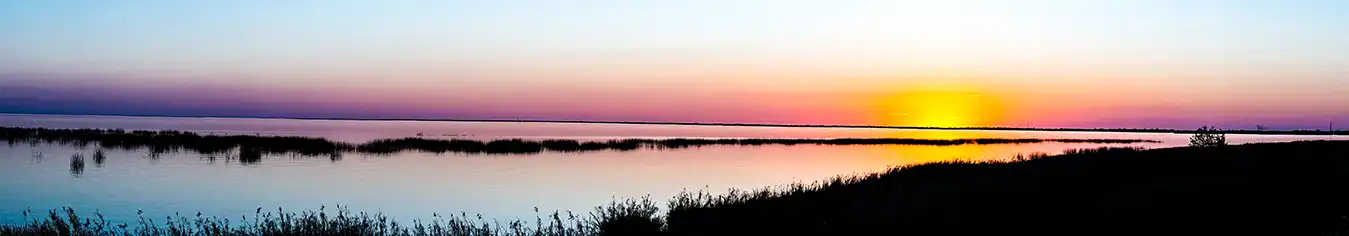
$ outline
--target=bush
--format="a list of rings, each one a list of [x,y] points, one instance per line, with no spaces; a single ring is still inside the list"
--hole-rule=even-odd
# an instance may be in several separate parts
[[[1214,147],[1227,145],[1224,133],[1214,127],[1204,126],[1194,132],[1190,139],[1190,146],[1195,147]]]
[[[647,196],[637,200],[630,199],[626,200],[616,200],[612,202],[607,206],[597,207],[593,213],[590,220],[594,228],[598,229],[600,235],[652,235],[659,234],[663,229],[665,223],[662,217],[658,213],[659,209],[656,203]]]

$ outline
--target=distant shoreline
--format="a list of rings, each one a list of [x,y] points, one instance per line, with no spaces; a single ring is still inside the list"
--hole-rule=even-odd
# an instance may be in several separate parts
[[[1191,134],[1196,130],[1152,128],[1154,129],[1138,128],[1037,128],[1015,127],[927,127],[905,126],[863,125],[814,124],[787,124],[680,122],[622,121],[559,120],[535,119],[419,119],[397,118],[342,118],[320,117],[279,117],[257,116],[193,116],[171,115],[139,115],[117,114],[77,114],[0,112],[0,115],[42,115],[67,116],[143,117],[154,118],[208,118],[253,119],[304,120],[359,121],[408,121],[431,122],[481,122],[504,123],[558,123],[581,124],[608,124],[714,126],[745,127],[821,128],[893,129],[910,130],[955,130],[984,131],[1026,131],[1049,132],[1105,132],[1128,133],[1158,133]],[[1227,134],[1276,135],[1349,135],[1349,130],[1220,130]]]
[[[159,131],[108,129],[61,129],[8,127],[0,126],[0,140],[11,145],[18,143],[48,143],[81,146],[95,144],[100,147],[125,150],[144,149],[156,153],[180,150],[187,150],[206,155],[233,154],[246,163],[259,161],[264,154],[300,156],[320,156],[339,157],[344,153],[387,155],[410,151],[418,151],[426,153],[509,154],[536,154],[546,152],[562,152],[567,153],[601,151],[631,151],[641,149],[672,150],[708,146],[816,145],[920,145],[937,146],[1044,143],[1048,142],[1114,144],[1156,143],[1160,141],[1136,139],[1033,139],[1029,138],[1011,139],[988,138],[968,139],[855,138],[811,139],[769,139],[763,138],[741,139],[623,139],[596,141],[559,139],[539,140],[509,139],[487,140],[406,138],[380,139],[362,143],[350,143],[317,137],[240,135],[206,135],[183,131]]]

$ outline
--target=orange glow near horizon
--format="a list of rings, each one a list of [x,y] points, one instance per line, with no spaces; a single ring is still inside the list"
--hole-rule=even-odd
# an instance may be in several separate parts
[[[921,89],[902,91],[884,98],[877,104],[879,123],[890,126],[941,127],[945,128],[960,127],[997,126],[1005,115],[1004,101],[992,94],[986,93],[979,90],[966,88],[944,88],[942,89]]]

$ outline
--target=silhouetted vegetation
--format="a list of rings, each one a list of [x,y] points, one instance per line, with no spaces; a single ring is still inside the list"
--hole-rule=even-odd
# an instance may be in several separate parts
[[[79,218],[69,209],[42,216],[29,216],[33,221],[23,225],[0,226],[0,235],[118,235],[124,233],[135,235],[626,235],[865,235],[886,234],[909,235],[1328,235],[1349,231],[1349,164],[1349,141],[1307,141],[1211,147],[1188,147],[1146,150],[1131,148],[1104,148],[1066,151],[1063,155],[1030,154],[1011,161],[951,161],[905,166],[867,175],[843,176],[807,184],[801,183],[750,191],[734,190],[722,195],[703,191],[682,193],[669,201],[663,216],[656,204],[647,199],[618,201],[600,207],[585,220],[572,215],[563,220],[556,213],[530,227],[524,222],[497,224],[461,215],[401,225],[382,216],[340,212],[334,218],[321,211],[313,212],[264,214],[233,223],[226,219],[170,217],[167,222],[154,222],[142,217],[140,228],[110,227],[101,217]]]
[[[1214,147],[1227,145],[1226,137],[1221,131],[1213,127],[1204,126],[1199,129],[1191,136],[1189,145],[1193,147]]]
[[[534,140],[512,139],[486,141],[459,139],[436,139],[414,138],[384,139],[358,144],[338,142],[320,138],[242,135],[220,136],[178,131],[134,131],[99,129],[60,129],[0,127],[0,138],[10,142],[42,142],[81,146],[96,144],[101,148],[114,149],[148,149],[152,158],[171,151],[190,151],[210,156],[235,156],[241,163],[250,164],[257,163],[266,155],[327,156],[337,161],[342,153],[352,153],[384,155],[407,151],[417,151],[433,153],[504,154],[532,154],[546,152],[627,151],[645,148],[660,149],[673,149],[720,145],[754,146],[761,145],[961,145],[984,144],[1020,144],[1050,142],[1123,144],[1155,141],[1131,139],[954,139],[950,140],[885,138],[798,139],[632,139],[592,141],[562,140]]]
[[[0,225],[0,235],[77,235],[84,236],[143,235],[148,236],[171,235],[236,235],[241,236],[264,235],[476,235],[534,235],[543,236],[596,235],[601,233],[593,222],[610,222],[602,218],[585,219],[570,213],[565,215],[555,212],[545,218],[537,218],[533,225],[521,220],[515,220],[504,223],[463,214],[455,215],[435,215],[429,220],[416,220],[410,223],[400,223],[380,214],[354,213],[342,207],[330,212],[324,209],[294,213],[278,209],[274,212],[265,212],[259,207],[254,215],[237,218],[204,217],[199,213],[192,217],[177,215],[163,218],[159,221],[143,215],[132,224],[111,222],[96,212],[92,217],[81,216],[72,208],[67,207],[58,211],[54,210],[45,215],[37,215],[30,211],[23,212],[27,222],[19,225]]]
[[[79,177],[83,172],[85,167],[85,163],[83,155],[77,153],[72,155],[70,163],[70,167],[69,169],[72,175]]]
[[[434,213],[432,219],[400,222],[378,213],[354,213],[341,205],[331,212],[324,207],[314,211],[287,212],[280,208],[273,212],[257,208],[253,216],[243,216],[234,221],[230,218],[203,216],[200,212],[191,217],[177,215],[165,217],[163,221],[157,221],[140,213],[134,224],[114,223],[106,219],[99,213],[94,213],[92,217],[79,215],[73,208],[67,207],[40,215],[24,210],[25,223],[14,225],[0,225],[0,235],[242,235],[468,235],[525,235],[548,236],[613,235],[647,235],[659,232],[660,220],[656,203],[648,198],[617,201],[595,208],[595,212],[586,217],[569,212],[564,214],[556,211],[545,216],[536,216],[533,221],[515,220],[504,222],[484,218],[480,215],[471,216],[465,213],[444,215]]]
[[[842,177],[820,182],[718,195],[699,192],[683,194],[670,201],[665,228],[668,235],[871,235],[876,233],[907,235],[1312,235],[1322,235],[1349,230],[1349,201],[1349,142],[1345,141],[1311,141],[1303,142],[1146,150],[1111,148],[1071,151],[1059,156],[1035,155],[1011,162],[979,162],[951,161],[908,166],[868,175]]]
[[[591,213],[591,225],[595,226],[599,235],[655,235],[661,233],[662,228],[665,224],[661,216],[657,214],[659,209],[656,203],[647,197],[637,200],[632,200],[614,201],[607,205],[595,208],[595,212]]]
[[[100,149],[98,150],[97,150],[92,154],[92,158],[94,162],[97,167],[102,167],[106,159],[106,155],[104,151]]]

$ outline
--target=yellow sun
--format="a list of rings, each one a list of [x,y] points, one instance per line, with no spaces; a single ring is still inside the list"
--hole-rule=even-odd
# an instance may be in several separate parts
[[[897,92],[883,99],[879,104],[881,123],[892,126],[939,127],[945,128],[960,127],[992,126],[999,121],[1002,115],[1002,106],[999,100],[989,94],[967,89],[925,89]]]

